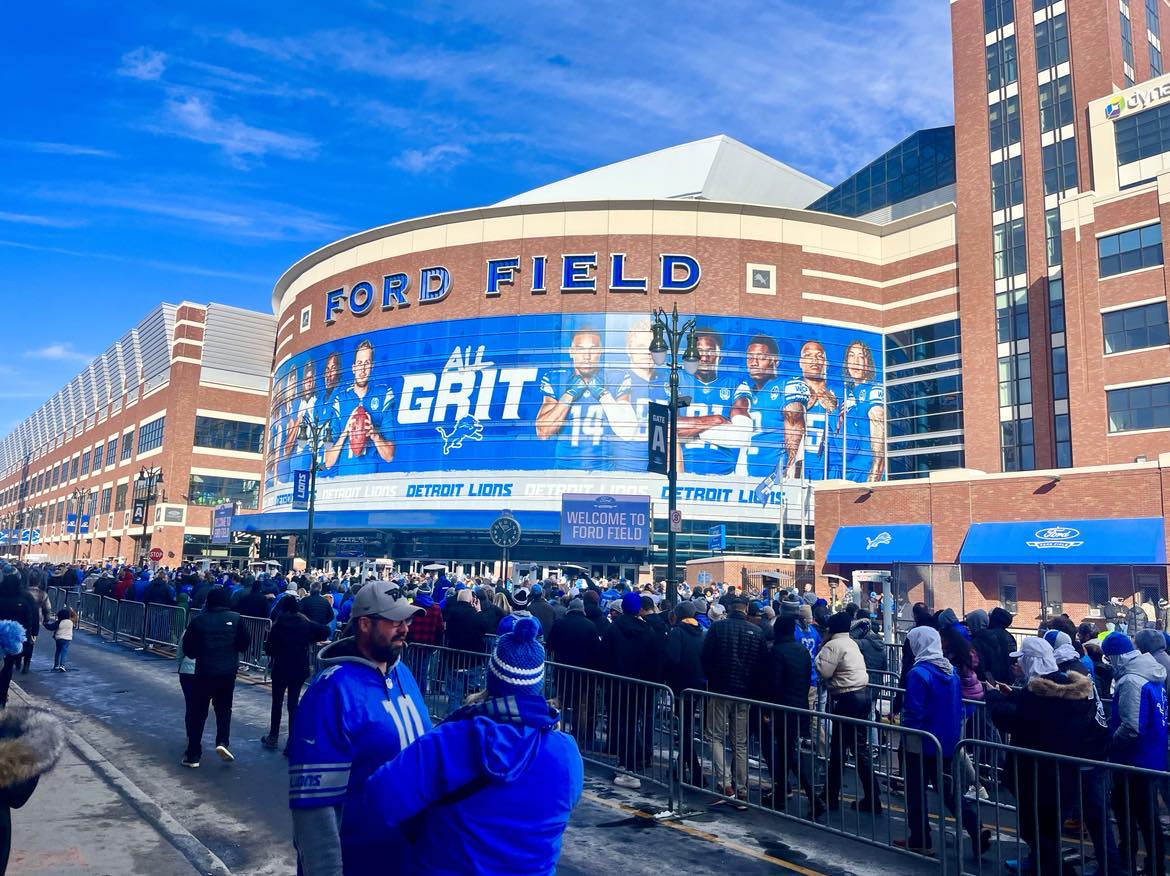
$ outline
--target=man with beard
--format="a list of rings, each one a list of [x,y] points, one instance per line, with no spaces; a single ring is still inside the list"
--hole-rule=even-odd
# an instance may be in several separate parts
[[[339,874],[343,872],[382,872],[387,848],[393,846],[393,838],[382,835],[377,845],[363,845],[352,838],[374,835],[362,829],[363,814],[358,806],[346,806],[351,799],[357,800],[370,774],[432,728],[427,708],[412,673],[401,660],[411,620],[424,611],[401,595],[396,586],[386,582],[366,582],[354,599],[348,636],[325,647],[318,656],[324,670],[312,681],[300,705],[289,748],[289,798],[300,874]]]
[[[750,436],[750,418],[744,420],[744,426],[731,424],[732,400],[739,383],[737,376],[727,371],[721,371],[723,337],[713,329],[701,328],[695,331],[695,343],[700,360],[693,380],[686,385],[693,400],[685,415],[678,418],[679,436],[687,442],[682,446],[684,469],[691,474],[728,475],[734,473],[740,450]]]

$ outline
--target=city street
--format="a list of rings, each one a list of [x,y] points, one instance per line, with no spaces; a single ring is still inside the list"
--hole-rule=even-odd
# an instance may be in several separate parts
[[[66,674],[51,673],[51,641],[39,640],[32,672],[14,679],[29,700],[63,716],[72,739],[60,766],[43,780],[27,807],[14,811],[13,874],[181,873],[287,874],[295,871],[286,801],[286,761],[258,744],[268,716],[268,687],[243,681],[237,685],[233,718],[232,748],[237,760],[228,766],[207,755],[199,771],[181,768],[183,703],[173,660],[78,632]],[[570,874],[607,872],[648,873],[677,868],[688,873],[763,873],[778,870],[811,874],[935,872],[938,867],[755,813],[742,813],[692,800],[699,813],[680,822],[656,822],[652,816],[663,801],[613,787],[608,772],[588,771],[585,792],[566,835],[559,872]]]

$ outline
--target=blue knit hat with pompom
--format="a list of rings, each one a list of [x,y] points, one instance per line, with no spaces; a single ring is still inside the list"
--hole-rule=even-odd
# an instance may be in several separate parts
[[[488,664],[487,689],[492,696],[534,695],[543,696],[544,684],[545,650],[538,638],[542,628],[536,618],[524,617],[517,620],[511,632],[500,636]]]

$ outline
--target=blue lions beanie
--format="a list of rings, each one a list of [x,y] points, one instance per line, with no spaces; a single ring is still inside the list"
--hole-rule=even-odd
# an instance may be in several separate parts
[[[535,618],[524,617],[516,621],[512,631],[500,636],[488,664],[487,685],[488,692],[495,697],[522,695],[543,696],[545,656],[544,648],[537,638],[541,631],[541,626]]]
[[[641,597],[638,593],[628,592],[622,598],[621,603],[623,613],[635,615],[639,614],[642,608]]]
[[[1104,656],[1114,656],[1129,653],[1137,649],[1133,642],[1126,634],[1119,632],[1113,632],[1106,636],[1102,643],[1102,651]]]

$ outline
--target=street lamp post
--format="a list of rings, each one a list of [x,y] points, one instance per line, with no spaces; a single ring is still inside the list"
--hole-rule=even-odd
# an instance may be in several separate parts
[[[142,551],[143,555],[142,564],[144,568],[149,559],[149,554],[147,538],[147,531],[149,523],[149,514],[151,502],[155,499],[155,489],[156,485],[163,482],[163,475],[161,467],[154,467],[148,468],[142,467],[136,478],[137,482],[143,484],[144,496],[144,501],[142,529]]]
[[[315,508],[315,488],[321,448],[332,443],[333,439],[331,421],[329,417],[304,416],[301,420],[296,439],[299,447],[305,450],[306,444],[310,455],[306,541],[305,557],[306,574],[312,574],[312,565],[313,532]]]
[[[694,317],[680,324],[677,303],[669,314],[663,308],[656,309],[653,315],[652,340],[649,349],[656,367],[666,365],[669,369],[669,412],[668,512],[667,603],[673,607],[677,602],[677,535],[671,523],[677,505],[677,425],[679,408],[689,406],[690,398],[679,398],[679,367],[691,376],[697,371],[699,357],[694,331],[696,324]],[[685,338],[686,345],[680,358],[680,346]]]
[[[69,499],[74,509],[74,530],[73,534],[74,538],[71,565],[76,564],[80,538],[81,504],[83,500],[89,494],[79,486],[70,494]]]

